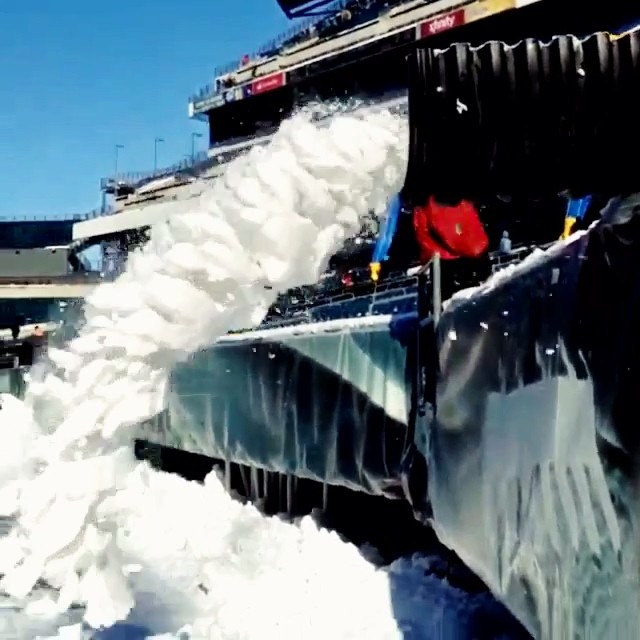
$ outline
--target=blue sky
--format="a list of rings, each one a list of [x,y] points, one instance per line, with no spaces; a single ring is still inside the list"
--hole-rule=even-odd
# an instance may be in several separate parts
[[[191,131],[206,133],[206,124],[189,120],[187,113],[188,96],[213,79],[213,68],[250,51],[291,26],[273,0],[108,0],[30,0],[29,2],[0,2],[0,218],[26,217],[51,218],[87,211],[100,205],[99,179],[114,172],[114,144],[125,144],[119,158],[119,171],[152,170],[155,136],[166,140],[158,149],[158,165],[168,165],[191,153]],[[196,143],[205,149],[206,135]]]

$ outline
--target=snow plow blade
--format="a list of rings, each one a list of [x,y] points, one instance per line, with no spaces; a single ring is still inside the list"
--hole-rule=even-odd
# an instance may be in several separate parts
[[[479,47],[457,43],[443,50],[420,48],[410,58],[409,102],[410,148],[404,195],[407,202],[422,204],[432,194],[438,199],[464,198],[481,203],[494,195],[536,197],[567,191],[576,198],[588,193],[617,194],[637,191],[638,171],[629,158],[640,141],[640,120],[635,106],[640,95],[640,34],[635,32],[619,37],[597,32],[582,41],[572,36],[557,36],[547,43],[527,38],[513,47],[501,42],[488,42]]]
[[[502,281],[463,300],[451,302],[438,326],[439,371],[435,418],[428,426],[429,495],[435,531],[442,542],[453,549],[526,626],[535,638],[636,638],[639,625],[638,485],[640,480],[637,393],[640,383],[640,302],[637,293],[640,282],[640,216],[636,210],[629,219],[601,224],[519,267]],[[640,199],[634,196],[631,206],[639,207]]]

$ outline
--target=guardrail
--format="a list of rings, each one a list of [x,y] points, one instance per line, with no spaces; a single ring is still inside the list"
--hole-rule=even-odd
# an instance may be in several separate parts
[[[153,170],[119,173],[113,176],[101,178],[100,185],[102,190],[114,187],[116,184],[122,186],[129,186],[134,189],[142,186],[149,181],[171,176],[188,170],[208,160],[209,156],[207,151],[200,151],[188,159],[185,159],[174,164]]]
[[[319,21],[317,17],[311,17],[304,20],[300,20],[296,25],[282,32],[277,36],[269,40],[252,52],[246,55],[250,62],[260,58],[269,57],[277,54],[279,50],[289,42],[304,34]],[[214,70],[214,77],[219,77],[237,70],[243,63],[243,57],[238,57],[223,64],[217,66]],[[340,11],[350,0],[336,0],[333,4],[328,6],[327,11],[336,12]]]
[[[0,286],[10,285],[21,286],[49,285],[53,286],[87,284],[100,284],[105,278],[97,271],[88,271],[56,276],[14,276],[10,277],[0,276]]]
[[[278,54],[287,43],[294,41],[307,32],[322,20],[315,17],[311,17],[299,22],[294,26],[282,32],[276,37],[271,39],[246,56],[250,61]],[[242,66],[243,58],[239,57],[214,68],[214,78],[218,78],[237,70]],[[190,97],[190,101],[196,102],[216,95],[220,92],[213,81],[198,92]],[[344,9],[352,0],[337,0],[328,6],[325,11],[336,13]]]
[[[282,327],[341,318],[367,317],[379,315],[393,315],[413,312],[417,310],[417,290],[418,276],[414,273],[416,265],[412,265],[407,271],[394,271],[377,283],[371,282],[368,268],[357,268],[348,271],[353,277],[352,284],[344,285],[338,273],[325,274],[323,284],[299,288],[280,295],[261,325],[262,328]],[[547,250],[553,243],[539,246],[518,246],[508,253],[496,251],[490,253],[491,271],[495,273],[508,266],[519,263],[536,249]],[[233,333],[243,333],[253,329],[245,329]]]
[[[498,251],[492,253],[492,273],[495,273],[505,268],[520,262],[529,254],[536,249],[546,250],[554,243],[548,243],[540,246],[523,246],[515,247],[511,252],[502,252]]]
[[[100,185],[102,190],[113,189],[116,184],[134,189],[139,188],[150,181],[193,170],[202,170],[220,164],[228,163],[232,159],[246,151],[256,144],[264,143],[270,140],[272,133],[268,131],[262,134],[229,140],[221,143],[219,147],[213,146],[209,150],[196,153],[193,157],[156,170],[119,173],[115,176],[101,178]],[[406,113],[408,108],[406,97],[399,98],[395,92],[391,96],[381,103],[375,103],[370,106],[362,106],[356,108],[369,109],[386,108],[399,113]],[[321,112],[313,119],[318,122],[329,119],[332,114],[328,112]],[[210,156],[210,152],[218,149],[218,155]]]

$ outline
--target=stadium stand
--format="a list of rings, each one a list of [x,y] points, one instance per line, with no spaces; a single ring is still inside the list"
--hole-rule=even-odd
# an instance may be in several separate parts
[[[251,54],[247,54],[215,69],[214,73],[215,81],[204,87],[189,99],[193,102],[198,102],[219,94],[233,85],[233,79],[225,77],[238,69],[260,60],[276,56],[284,51],[314,39],[321,40],[331,38],[343,32],[375,19],[399,5],[407,3],[407,0],[338,0],[322,11],[328,14],[321,17],[306,18],[293,28],[284,32],[278,37],[268,42]]]

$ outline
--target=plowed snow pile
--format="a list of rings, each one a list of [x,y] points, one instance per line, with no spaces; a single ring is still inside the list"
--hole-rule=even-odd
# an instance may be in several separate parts
[[[210,640],[280,638],[284,640],[389,639],[434,640],[475,637],[480,628],[492,638],[519,638],[514,625],[487,594],[473,596],[452,587],[431,574],[430,558],[401,559],[385,570],[376,570],[353,545],[343,543],[335,534],[320,529],[307,517],[297,526],[260,515],[255,508],[231,500],[214,474],[202,486],[152,469],[140,463],[104,505],[104,515],[114,529],[119,568],[93,582],[91,608],[85,612],[90,621],[121,606],[129,598],[119,587],[123,574],[136,602],[125,623],[111,628],[112,633],[96,633],[79,622],[85,611],[70,611],[63,620],[58,614],[69,602],[52,590],[40,588],[16,605],[0,599],[0,639],[25,640],[40,638],[51,640],[140,640],[146,638]],[[23,447],[32,437],[24,405],[14,398],[2,396],[3,449],[1,463],[8,463],[12,455],[23,455]]]
[[[366,116],[337,115],[326,128],[318,128],[303,114],[286,121],[268,147],[255,149],[235,162],[194,207],[156,227],[146,248],[131,257],[127,272],[114,283],[101,285],[86,301],[86,324],[66,349],[51,352],[51,366],[30,384],[25,405],[6,400],[1,414],[3,434],[13,430],[16,440],[9,455],[2,451],[0,515],[16,517],[17,523],[10,535],[0,540],[1,589],[20,603],[40,578],[57,589],[56,601],[39,601],[30,608],[52,613],[66,610],[72,602],[86,604],[86,621],[94,627],[108,626],[127,617],[135,604],[134,593],[153,592],[155,600],[142,598],[167,616],[162,626],[168,630],[195,619],[193,638],[399,638],[390,605],[388,574],[375,571],[353,548],[308,522],[299,528],[262,517],[252,508],[233,503],[213,475],[204,487],[154,472],[134,460],[131,450],[132,425],[157,413],[163,406],[168,374],[174,365],[230,330],[258,323],[280,290],[317,280],[327,261],[371,209],[380,210],[402,182],[407,144],[406,124],[399,118],[383,112]],[[168,575],[167,602],[157,600]],[[268,594],[278,594],[279,608]]]

